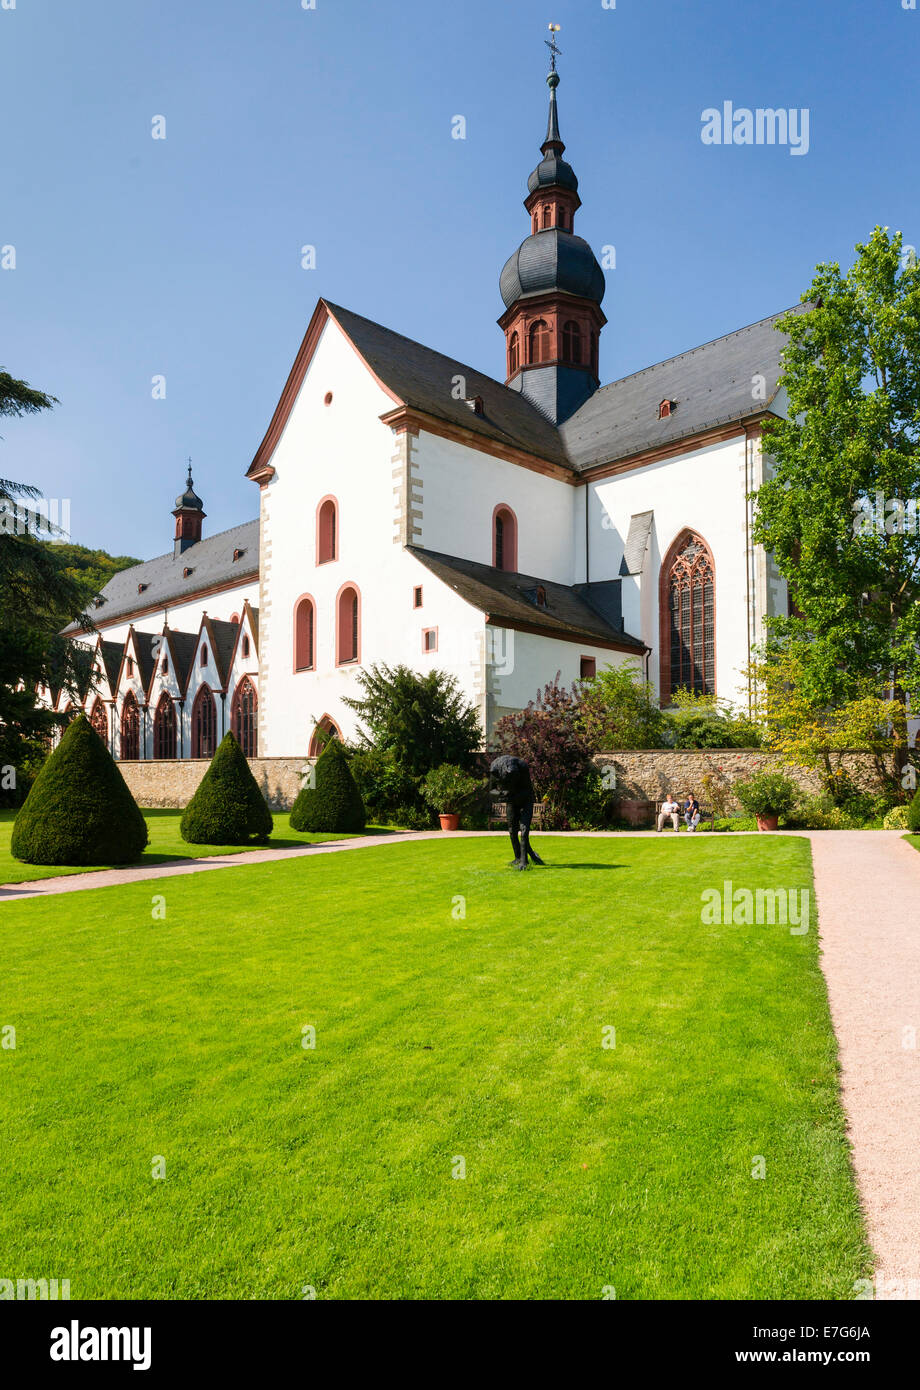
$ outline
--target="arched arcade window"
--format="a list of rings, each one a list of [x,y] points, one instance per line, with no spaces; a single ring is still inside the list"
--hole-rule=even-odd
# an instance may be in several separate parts
[[[317,513],[317,563],[320,564],[332,561],[338,558],[337,504],[334,498],[328,497],[320,503]]]
[[[212,691],[208,685],[203,685],[196,696],[192,711],[192,758],[211,758],[216,750],[216,707]]]
[[[357,588],[353,585],[347,585],[340,592],[337,599],[337,644],[336,661],[337,665],[360,661],[360,598]]]
[[[140,755],[139,738],[139,729],[140,725],[138,704],[133,692],[129,691],[126,695],[122,707],[120,731],[120,759],[126,761],[138,760]]]
[[[168,693],[162,692],[154,716],[154,759],[175,759],[177,755],[177,725],[175,705]]]
[[[514,374],[519,369],[519,358],[520,352],[518,331],[513,331],[509,339],[508,362],[508,368],[509,376]]]
[[[232,702],[231,713],[231,722],[234,734],[245,756],[254,758],[257,754],[257,721],[258,699],[256,691],[248,676],[244,676],[237,686]]]
[[[95,731],[108,747],[108,717],[106,709],[101,699],[97,698],[93,705],[90,716],[90,723]]]
[[[713,559],[706,541],[697,533],[687,530],[680,535],[671,547],[662,566],[659,593],[660,625],[661,697],[662,705],[671,703],[675,690],[685,687],[699,694],[715,695],[715,592]]]
[[[517,570],[517,525],[516,518],[512,510],[504,504],[499,504],[493,511],[492,563],[495,569],[513,572]]]
[[[294,671],[312,670],[315,664],[315,606],[311,597],[305,594],[296,602],[294,614]]]
[[[334,736],[341,741],[341,731],[336,723],[329,715],[325,713],[315,727],[309,743],[308,752],[309,758],[318,757],[327,743],[330,736]]]

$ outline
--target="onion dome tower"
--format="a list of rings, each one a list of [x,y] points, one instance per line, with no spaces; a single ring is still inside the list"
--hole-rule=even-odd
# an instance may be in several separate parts
[[[203,503],[194,491],[191,467],[191,459],[189,459],[185,493],[176,498],[175,508],[172,513],[176,520],[174,548],[174,557],[177,558],[191,546],[201,540],[203,519],[206,515],[203,510]]]
[[[575,172],[563,158],[565,147],[559,132],[556,92],[558,84],[555,37],[549,42],[553,62],[547,80],[550,92],[547,132],[541,148],[542,160],[528,178],[528,196],[523,203],[531,218],[531,233],[507,261],[500,275],[500,290],[506,309],[498,322],[506,337],[506,385],[525,394],[555,425],[565,421],[598,389],[598,336],[606,320],[600,306],[605,290],[604,275],[588,243],[574,234],[574,215],[581,204]]]

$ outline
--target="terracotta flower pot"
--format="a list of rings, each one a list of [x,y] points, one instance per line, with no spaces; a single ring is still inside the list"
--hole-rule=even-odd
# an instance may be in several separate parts
[[[756,818],[758,831],[763,832],[772,832],[777,830],[778,826],[778,815],[757,815]]]
[[[440,826],[442,831],[456,831],[459,826],[460,818],[459,814],[451,813],[445,813],[439,815]]]

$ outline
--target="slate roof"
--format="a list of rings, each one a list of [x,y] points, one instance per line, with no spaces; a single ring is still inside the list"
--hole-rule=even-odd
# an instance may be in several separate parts
[[[107,624],[136,612],[153,608],[165,608],[188,600],[201,590],[257,575],[259,568],[259,521],[252,520],[199,541],[177,557],[170,552],[119,572],[112,577],[101,592],[102,603],[89,611],[96,624]],[[65,630],[71,634],[80,630],[78,624],[72,624]],[[236,548],[243,552],[237,561],[232,560]],[[187,578],[182,577],[186,566],[193,571]],[[146,586],[142,592],[137,592],[140,583]]]
[[[645,644],[610,620],[610,585],[605,585],[606,618],[589,601],[591,586],[568,586],[535,576],[496,570],[491,566],[414,546],[406,546],[407,550],[426,568],[474,608],[488,615],[491,622],[497,626],[521,624],[537,628],[548,636],[568,636],[591,642],[614,643],[645,652]],[[538,585],[546,591],[546,607],[538,606],[535,600]]]
[[[240,624],[208,617],[205,621],[205,625],[210,634],[211,646],[222,687],[226,687],[232,659]]]
[[[139,677],[144,691],[148,689],[155,665],[154,644],[158,639],[152,633],[133,630],[134,646],[137,656]]]
[[[530,452],[567,468],[569,464],[557,428],[522,394],[467,366],[326,300],[325,304],[375,374],[401,401],[425,413],[511,446]],[[461,399],[455,399],[451,393],[456,376],[464,377],[466,397],[482,396],[484,414],[478,415]]]
[[[171,656],[174,675],[180,691],[185,692],[198,646],[198,633],[192,633],[171,629],[167,627],[165,633]]]
[[[654,510],[648,510],[631,516],[628,534],[624,548],[624,554],[620,569],[620,575],[635,575],[641,573],[646,549],[654,517]]]
[[[627,457],[644,450],[670,444],[705,429],[734,422],[768,408],[776,395],[780,368],[780,354],[786,340],[773,326],[786,310],[600,388],[558,429],[572,466],[579,471]],[[677,403],[669,416],[658,419],[659,404],[667,399]],[[763,393],[753,397],[753,378],[764,377]]]
[[[654,448],[674,443],[709,428],[736,422],[767,410],[776,396],[785,336],[773,328],[785,310],[599,388],[570,418],[556,428],[526,397],[479,372],[339,306],[323,301],[377,376],[401,400],[420,411],[529,452],[577,473]],[[465,377],[467,397],[482,396],[485,410],[480,417],[450,392],[457,375]],[[658,407],[665,398],[677,403],[669,416],[659,420]],[[754,378],[763,376],[762,389],[754,396]],[[794,313],[808,306],[791,306]]]
[[[123,643],[102,640],[99,644],[99,652],[108,682],[110,690],[115,691],[124,648]]]

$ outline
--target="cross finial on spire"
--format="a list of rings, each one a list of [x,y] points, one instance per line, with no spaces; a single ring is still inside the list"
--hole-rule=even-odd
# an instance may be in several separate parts
[[[556,44],[556,34],[560,31],[561,26],[551,22],[548,27],[552,35],[551,39],[544,41],[551,51],[551,72],[555,73],[556,69],[556,57],[562,53]]]
[[[188,465],[187,484],[190,488],[193,484],[192,475],[192,459],[189,455],[187,461]]]

